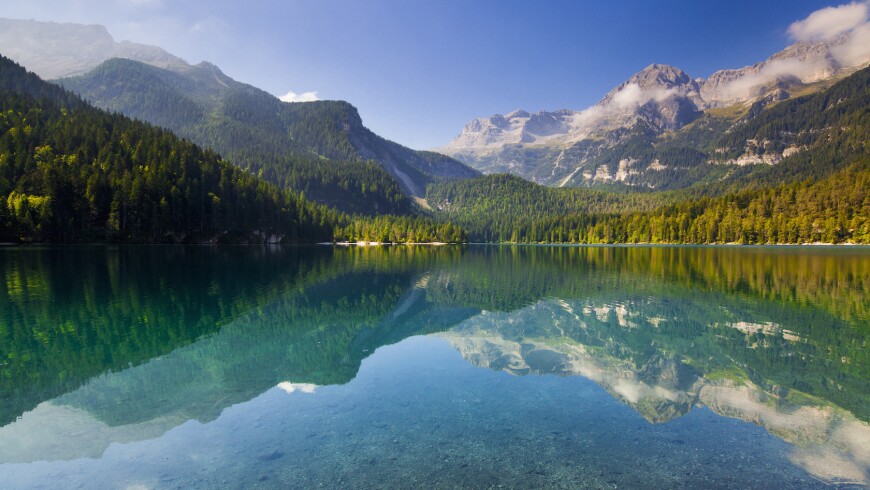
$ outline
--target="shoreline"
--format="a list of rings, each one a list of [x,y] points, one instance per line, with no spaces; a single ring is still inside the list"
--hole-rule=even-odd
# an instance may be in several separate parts
[[[606,243],[596,244],[574,243],[547,242],[535,243],[496,242],[468,242],[467,245],[499,245],[522,246],[562,246],[585,247],[623,247],[640,246],[663,247],[678,247],[682,246],[693,247],[703,246],[708,247],[823,247],[870,247],[870,243],[865,244],[848,242],[844,243],[825,243],[821,242],[803,243],[772,243],[750,244],[728,243],[652,243],[648,242],[628,243]]]
[[[342,242],[320,242],[316,245],[343,246],[378,246],[401,245],[431,245],[435,246],[448,245],[454,245],[458,243],[438,242],[372,242],[364,241],[350,242],[344,241]]]
[[[827,243],[823,242],[801,243],[776,243],[754,244],[722,243],[650,243],[646,242],[632,243],[613,243],[591,244],[550,242],[534,243],[494,242],[369,242],[365,241],[353,242],[342,242],[262,243],[258,242],[222,243],[197,242],[179,243],[147,242],[0,242],[0,248],[44,246],[203,246],[351,246],[427,245],[432,246],[459,245],[492,246],[528,246],[577,247],[726,247],[730,248],[753,247],[819,247],[870,248],[870,244],[848,242],[842,243]]]

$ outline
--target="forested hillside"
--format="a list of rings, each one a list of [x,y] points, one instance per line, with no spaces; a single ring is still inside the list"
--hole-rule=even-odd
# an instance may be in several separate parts
[[[221,110],[233,116],[193,125],[215,144],[231,147],[239,158],[271,164],[249,169],[285,190],[225,162],[220,156],[152,126],[92,108],[73,95],[30,74],[3,59],[0,130],[0,212],[2,240],[92,241],[97,240],[161,242],[194,241],[332,241],[418,242],[445,241],[604,243],[743,243],[868,242],[868,150],[865,136],[870,133],[870,69],[865,69],[819,93],[786,101],[754,112],[723,133],[721,116],[707,114],[680,132],[652,144],[641,126],[626,133],[624,156],[646,149],[685,160],[716,158],[723,161],[792,152],[774,164],[749,166],[704,162],[693,171],[710,173],[691,188],[661,192],[629,190],[618,186],[602,189],[544,187],[512,176],[494,175],[462,180],[434,178],[430,170],[439,166],[442,156],[416,151],[416,166],[405,165],[412,151],[381,139],[363,127],[354,108],[345,102],[284,103],[253,88],[221,95]],[[198,100],[181,98],[172,84],[141,86],[148,97],[131,105],[155,111],[142,117],[200,120]],[[409,201],[385,166],[405,177],[405,187],[429,181],[426,196],[435,218],[399,215],[411,213]],[[177,84],[206,82],[124,60],[115,60],[100,67],[157,71]],[[109,99],[122,102],[132,94],[127,80],[119,92],[107,84],[99,85]],[[376,216],[362,220],[310,201],[326,201],[344,209]],[[290,136],[277,146],[269,141],[286,130]],[[208,99],[207,89],[187,91]],[[358,159],[362,148],[371,160]],[[203,64],[196,70],[217,69]],[[179,108],[167,112],[158,106]]]
[[[458,211],[451,208],[437,212],[444,219],[450,219],[465,228],[471,241],[529,243],[741,243],[757,244],[776,243],[870,243],[870,153],[855,158],[853,164],[820,180],[809,179],[779,186],[748,190],[715,198],[688,199],[679,193],[645,194],[616,194],[584,189],[549,189],[508,176],[492,176],[468,182],[465,189],[430,187],[433,194],[441,197],[445,203],[454,198]],[[472,198],[487,182],[505,193],[493,193],[492,198]]]
[[[595,143],[582,142],[566,152],[570,154],[592,154],[585,167],[596,169],[613,177],[593,183],[600,185],[608,183],[633,188],[686,189],[694,196],[722,194],[748,188],[759,188],[811,177],[820,178],[849,164],[849,156],[861,150],[866,137],[850,129],[860,124],[866,124],[867,110],[870,105],[870,68],[865,68],[819,92],[774,103],[762,99],[749,107],[710,111],[680,130],[657,135],[646,123],[640,122],[629,131],[620,130],[611,137],[616,143],[606,148],[592,151],[585,146],[607,145],[606,141]],[[589,186],[592,182],[578,174],[564,184]],[[840,146],[835,148],[828,144],[835,137],[840,139]],[[839,138],[838,132],[850,132],[853,138]]]
[[[864,69],[822,92],[789,100],[757,112],[726,132],[719,117],[708,114],[691,126],[656,143],[645,139],[649,134],[636,127],[624,141],[624,152],[613,157],[621,159],[647,151],[685,162],[660,171],[662,179],[684,171],[683,178],[698,180],[693,173],[707,173],[697,184],[684,189],[661,192],[641,191],[614,185],[601,189],[544,187],[512,176],[492,175],[460,182],[443,182],[428,186],[428,200],[440,218],[463,225],[472,241],[604,243],[639,242],[672,243],[740,243],[867,242],[868,197],[867,164],[870,156],[866,135],[870,134],[870,69]],[[790,147],[795,151],[775,163],[745,166],[707,162],[714,155],[723,162],[749,154],[762,159],[766,153],[779,156]],[[699,165],[688,165],[694,159]]]
[[[203,146],[215,149],[230,161],[282,187],[302,192],[309,198],[350,212],[370,214],[396,213],[407,214],[412,210],[407,194],[422,195],[426,184],[438,177],[463,178],[475,176],[476,172],[440,154],[434,162],[429,154],[408,149],[378,137],[365,128],[355,108],[346,102],[326,101],[286,103],[263,91],[227,77],[215,66],[205,63],[173,71],[126,59],[110,59],[85,75],[56,81],[99,107],[118,112],[164,127]]]
[[[218,154],[181,139],[166,130],[93,108],[60,87],[46,83],[6,58],[0,57],[0,228],[0,241],[118,241],[151,242],[250,241],[311,242],[358,238],[347,233],[374,225],[350,227],[355,221],[366,222],[307,200],[303,195],[282,189],[223,161]],[[396,239],[413,235],[415,241],[449,241],[435,234],[449,230],[452,238],[457,237],[452,226],[434,224],[425,218],[403,219],[383,217],[377,222]],[[341,236],[334,235],[339,229],[346,230]]]

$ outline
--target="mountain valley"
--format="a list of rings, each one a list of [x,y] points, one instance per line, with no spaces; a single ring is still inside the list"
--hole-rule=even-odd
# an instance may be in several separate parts
[[[365,127],[355,107],[343,101],[322,101],[287,103],[266,92],[228,77],[216,66],[207,62],[191,65],[157,47],[113,41],[103,27],[4,19],[7,35],[0,37],[0,53],[9,52],[9,56],[44,78],[60,78],[55,81],[100,108],[113,111],[163,127],[202,146],[215,150],[238,166],[282,187],[304,193],[310,199],[349,212],[368,214],[410,214],[413,208],[411,197],[421,199],[425,194],[425,185],[438,179],[459,179],[477,176],[477,172],[450,158],[433,152],[415,151],[380,137]]]
[[[0,38],[0,52],[7,51],[45,75],[61,75],[55,82],[97,107],[166,128],[182,138],[219,153],[228,162],[307,201],[330,207],[332,232],[320,231],[318,236],[352,236],[381,242],[399,234],[413,240],[436,233],[486,242],[638,243],[725,243],[864,242],[870,239],[867,194],[861,190],[867,174],[870,91],[863,46],[863,30],[846,31],[833,39],[797,42],[760,63],[737,70],[719,70],[706,79],[694,78],[675,66],[652,64],[617,86],[589,109],[531,113],[522,110],[472,121],[442,153],[413,150],[383,138],[366,128],[356,107],[345,101],[284,102],[264,91],[231,78],[208,61],[193,65],[156,47],[116,41],[100,26],[3,20],[8,33]],[[393,221],[383,215],[402,215],[402,233],[386,231]],[[377,217],[363,225],[350,223],[339,214]],[[412,223],[428,229],[424,232],[406,234]],[[51,194],[45,189],[35,193],[16,191],[30,197]],[[29,239],[41,236],[30,223]],[[443,231],[437,232],[425,220],[437,222]],[[732,226],[707,225],[727,219]],[[27,214],[15,207],[9,215]],[[518,177],[480,174],[511,173]],[[837,197],[835,189],[850,189]]]

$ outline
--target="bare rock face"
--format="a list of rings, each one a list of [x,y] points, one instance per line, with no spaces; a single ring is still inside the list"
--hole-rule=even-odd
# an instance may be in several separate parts
[[[676,96],[688,98],[694,103],[700,103],[699,87],[698,83],[682,70],[673,66],[662,64],[653,64],[633,75],[627,80],[610,91],[597,105],[601,106],[619,102],[620,94],[624,94],[626,90],[633,90],[634,86],[651,98],[663,99],[669,96]]]
[[[653,63],[613,89],[593,108],[584,112],[595,116],[586,118],[594,121],[595,128],[589,128],[590,134],[596,134],[595,129],[604,130],[631,127],[640,120],[661,131],[678,129],[695,119],[701,106],[698,83],[682,70],[673,66]]]
[[[773,90],[790,88],[823,80],[836,76],[845,68],[838,60],[835,54],[837,46],[842,44],[849,37],[842,37],[834,42],[798,42],[775,54],[765,61],[739,69],[720,70],[712,74],[701,86],[701,96],[706,107],[722,107],[754,100],[768,96]]]
[[[460,135],[440,150],[485,173],[506,171],[542,184],[557,185],[576,184],[578,179],[592,182],[613,180],[585,166],[590,159],[607,151],[613,136],[640,124],[658,134],[668,131],[678,131],[708,109],[745,104],[750,118],[769,104],[789,98],[799,89],[804,91],[811,84],[844,76],[870,63],[870,28],[862,28],[837,35],[834,39],[797,42],[759,63],[741,68],[716,71],[708,79],[694,78],[677,67],[664,64],[653,64],[638,72],[611,90],[596,104],[584,110],[564,110],[531,114],[523,110],[474,120],[465,127]],[[653,162],[642,162],[646,168]]]
[[[543,111],[533,114],[522,110],[518,110],[504,115],[496,114],[487,118],[478,118],[473,120],[466,125],[462,133],[448,146],[458,150],[469,148],[498,148],[505,144],[528,143],[533,143],[543,138],[566,134],[570,128],[570,124],[574,111],[566,110],[551,112]]]
[[[538,136],[550,136],[564,133],[567,128],[566,121],[566,117],[571,116],[571,111],[567,110],[552,112],[540,112],[530,115],[524,126],[524,130],[531,135]]]
[[[170,54],[159,47],[129,42],[115,42],[104,26],[48,22],[29,20],[0,19],[0,53],[45,79],[52,79],[85,73],[109,58],[125,58],[143,62],[161,68],[177,70],[189,66],[184,60]]]
[[[698,83],[682,70],[669,65],[653,64],[634,75],[611,91],[596,105],[584,111],[578,111],[566,109],[551,112],[543,111],[532,114],[523,110],[517,110],[505,115],[496,114],[488,118],[478,118],[467,124],[462,133],[442,150],[453,154],[478,151],[495,150],[510,144],[545,144],[568,145],[592,136],[603,136],[614,129],[630,127],[640,119],[661,130],[678,129],[691,121],[697,116],[701,101]]]
[[[680,69],[669,65],[653,64],[630,78],[609,92],[598,104],[584,111],[577,111],[566,109],[551,112],[543,111],[532,114],[523,110],[517,110],[505,115],[496,114],[487,118],[478,118],[468,123],[461,134],[442,150],[450,154],[501,149],[504,145],[517,144],[545,144],[568,145],[592,136],[604,136],[606,132],[631,126],[640,119],[662,130],[677,129],[692,121],[697,115],[700,98],[698,83]]]

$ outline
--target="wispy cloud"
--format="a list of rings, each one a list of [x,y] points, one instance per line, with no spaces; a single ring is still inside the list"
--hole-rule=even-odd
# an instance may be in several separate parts
[[[291,91],[283,95],[278,97],[280,101],[287,102],[308,102],[320,100],[318,96],[316,91],[312,91],[300,93],[296,93]]]
[[[788,30],[792,38],[798,41],[830,40],[843,33],[856,28],[867,22],[870,11],[870,4],[854,2],[848,4],[832,7],[828,7],[815,11],[805,19],[792,23]]]
[[[721,93],[726,99],[747,98],[754,96],[759,88],[778,80],[795,78],[805,83],[814,81],[824,76],[830,70],[838,67],[853,67],[860,66],[870,61],[870,2],[853,2],[848,4],[820,9],[812,13],[804,19],[794,22],[789,26],[788,33],[793,40],[801,42],[823,42],[827,44],[835,65],[831,66],[829,59],[821,56],[810,56],[798,58],[775,59],[764,64],[754,71],[750,71],[744,76],[736,79],[721,88]]]
[[[616,110],[633,110],[651,101],[661,102],[670,98],[678,94],[678,90],[661,87],[655,87],[644,89],[635,83],[628,83],[611,98],[611,103]]]
[[[574,114],[572,124],[572,131],[578,134],[586,134],[599,129],[602,124],[611,124],[615,121],[620,121],[620,117],[630,117],[640,107],[650,102],[663,102],[679,94],[679,90],[675,88],[655,87],[641,88],[637,83],[628,83],[610,97],[603,100],[597,104]]]
[[[834,58],[841,66],[848,67],[860,66],[870,61],[870,0],[862,2],[855,2],[835,7],[824,8],[814,12],[805,19],[792,24],[789,29],[789,33],[796,41],[834,41],[831,46],[831,52]]]
[[[766,63],[755,72],[751,71],[739,78],[735,79],[721,88],[721,94],[727,99],[748,99],[756,96],[759,89],[777,80],[790,79],[798,79],[805,82],[823,76],[826,69],[824,60],[803,61],[795,59],[777,59]]]
[[[870,23],[867,23],[853,30],[849,42],[834,48],[834,54],[840,63],[846,66],[857,66],[867,62],[870,57]]]
[[[307,383],[303,383],[281,382],[276,386],[280,389],[284,391],[289,394],[296,392],[306,393],[310,394],[315,393],[318,385]]]

